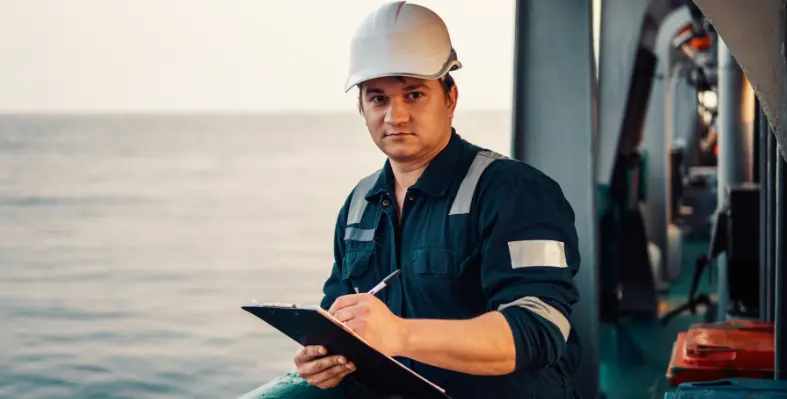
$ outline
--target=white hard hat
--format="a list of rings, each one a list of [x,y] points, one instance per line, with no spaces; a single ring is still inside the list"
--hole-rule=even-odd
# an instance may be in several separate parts
[[[363,21],[352,39],[350,59],[350,67],[345,89],[349,91],[352,87],[370,79],[389,76],[406,76],[427,79],[440,79],[450,71],[458,69],[462,67],[452,46],[448,30],[443,20],[433,11],[425,7],[403,1],[399,1],[384,5],[371,14]]]

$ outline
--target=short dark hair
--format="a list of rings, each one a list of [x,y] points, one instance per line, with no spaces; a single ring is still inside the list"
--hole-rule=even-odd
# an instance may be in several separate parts
[[[446,73],[443,77],[439,79],[445,95],[447,99],[452,89],[455,85],[455,82],[453,78],[450,73]],[[359,90],[358,93],[358,109],[362,114],[362,88],[363,82],[358,85]],[[397,79],[404,83],[404,77],[399,76]]]

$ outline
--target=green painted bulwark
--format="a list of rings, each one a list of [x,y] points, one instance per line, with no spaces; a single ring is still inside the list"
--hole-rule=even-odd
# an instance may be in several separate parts
[[[245,394],[237,399],[335,399],[344,398],[347,396],[339,389],[324,390],[309,385],[301,378],[294,374],[290,373],[274,380],[256,389]]]

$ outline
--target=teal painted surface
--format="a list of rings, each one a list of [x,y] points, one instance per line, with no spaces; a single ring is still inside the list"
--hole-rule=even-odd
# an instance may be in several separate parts
[[[376,394],[372,392],[351,377],[346,378],[341,384],[334,388],[325,390],[311,386],[303,379],[294,373],[288,373],[256,389],[245,394],[237,399],[404,399],[396,395],[393,396]]]
[[[710,398],[719,399],[733,399],[738,398],[755,399],[764,399],[787,398],[787,381],[769,380],[741,378],[734,378],[707,382],[695,383],[686,383],[682,384],[673,392],[667,392],[664,397],[666,399],[706,399]]]
[[[686,330],[690,324],[704,321],[704,314],[700,311],[696,316],[687,312],[676,317],[666,326],[661,326],[657,319],[640,320],[624,320],[617,326],[602,324],[600,337],[600,385],[606,399],[663,399],[666,393],[674,390],[665,378],[673,343],[679,331]],[[708,243],[704,241],[683,242],[684,262],[681,275],[667,291],[660,295],[660,300],[672,306],[678,305],[685,301],[690,287],[694,259],[707,248]],[[698,292],[708,292],[712,288],[705,277],[701,282]]]
[[[289,373],[237,398],[240,399],[296,399],[338,399],[347,397],[344,387],[338,387],[333,389],[325,390],[308,385],[305,380],[293,373]]]

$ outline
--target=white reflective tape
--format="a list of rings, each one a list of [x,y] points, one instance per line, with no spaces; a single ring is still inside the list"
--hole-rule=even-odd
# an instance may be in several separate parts
[[[516,306],[526,309],[553,323],[560,331],[566,341],[567,341],[570,333],[571,327],[569,320],[559,311],[536,297],[528,296],[530,297],[523,297],[513,302],[502,305],[498,308],[498,312],[506,308]]]
[[[350,240],[357,241],[373,241],[374,237],[375,229],[363,229],[352,227],[346,227],[344,240],[346,241]]]
[[[550,240],[523,240],[508,243],[509,250],[512,268],[516,268],[542,266],[564,268],[568,267],[563,242]]]
[[[361,180],[356,187],[353,193],[348,212],[347,225],[360,223],[362,217],[368,202],[365,197],[368,192],[375,184],[382,170],[381,169]]]
[[[478,182],[486,168],[497,159],[506,158],[505,156],[489,151],[482,151],[477,153],[473,161],[461,183],[448,215],[465,214],[470,212],[472,201]]]

